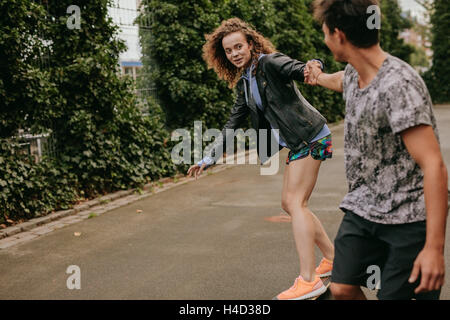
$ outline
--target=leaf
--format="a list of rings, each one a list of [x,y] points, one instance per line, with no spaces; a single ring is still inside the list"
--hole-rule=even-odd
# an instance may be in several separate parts
[[[92,152],[89,150],[87,150],[83,152],[84,155],[88,157],[91,157],[92,156]]]

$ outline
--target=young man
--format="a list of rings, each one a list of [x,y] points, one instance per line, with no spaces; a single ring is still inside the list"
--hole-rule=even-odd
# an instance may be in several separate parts
[[[337,61],[348,63],[344,71],[333,74],[325,74],[312,62],[308,63],[308,70],[305,75],[309,84],[322,86],[342,93],[346,104],[345,129],[345,161],[348,184],[348,192],[340,206],[345,213],[335,241],[335,254],[331,290],[336,299],[366,299],[360,287],[371,283],[373,270],[381,270],[378,299],[438,299],[444,280],[444,250],[446,221],[448,209],[447,170],[441,155],[432,103],[427,89],[421,77],[405,62],[383,51],[379,44],[379,30],[367,26],[367,22],[371,17],[369,7],[378,4],[376,0],[316,0],[314,6],[316,19],[322,24],[326,43]]]

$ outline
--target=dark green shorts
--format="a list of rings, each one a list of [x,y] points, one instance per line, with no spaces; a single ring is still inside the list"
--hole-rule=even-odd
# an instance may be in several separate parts
[[[394,300],[427,299],[432,300],[439,299],[440,290],[417,294],[413,290],[420,284],[420,278],[411,285],[408,280],[412,271],[414,261],[424,246],[426,237],[426,221],[403,224],[391,225],[381,224],[369,221],[349,211],[346,211],[335,240],[335,255],[331,281],[335,283],[364,286],[373,289],[375,283],[379,283],[378,298],[385,300]],[[377,276],[376,270],[377,266],[379,271]]]

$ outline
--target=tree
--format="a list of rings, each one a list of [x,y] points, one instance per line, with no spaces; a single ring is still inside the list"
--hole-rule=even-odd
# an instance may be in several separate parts
[[[49,19],[56,21],[51,30],[53,73],[53,78],[64,101],[54,108],[60,108],[60,116],[53,119],[55,133],[58,138],[58,147],[65,156],[63,160],[71,166],[71,170],[78,173],[79,181],[86,193],[90,195],[143,184],[150,178],[156,178],[173,172],[174,168],[170,160],[170,154],[163,144],[169,137],[168,132],[162,129],[154,120],[142,115],[129,81],[120,77],[118,70],[118,57],[125,46],[117,36],[117,28],[108,16],[108,8],[109,0],[94,1],[78,1],[81,12],[81,29],[67,29],[67,9],[74,1],[68,0],[50,1],[48,11]]]
[[[140,30],[141,45],[143,54],[143,72],[146,76],[143,80],[155,85],[159,100],[165,113],[167,126],[171,129],[193,127],[194,120],[202,120],[206,126],[220,128],[229,114],[229,109],[233,102],[232,95],[225,82],[219,81],[213,70],[208,70],[206,65],[202,58],[202,47],[205,41],[204,35],[211,32],[220,22],[219,12],[223,1],[200,0],[202,1],[144,0],[142,4],[143,12],[138,19],[139,24],[145,23],[149,30]]]
[[[311,6],[312,0],[272,0],[273,4],[277,13],[274,17],[274,27],[272,39],[278,50],[297,60],[305,61],[316,58],[322,59],[325,63],[325,71],[329,73],[336,72],[343,69],[345,66],[335,61],[331,52],[325,44],[323,40],[323,34],[321,26],[313,19]],[[341,94],[337,93],[318,87],[312,87],[299,82],[298,87],[307,100],[325,116],[329,122],[334,122],[343,118],[344,114],[344,104]]]
[[[448,40],[448,33],[450,29],[450,2],[445,0],[435,0],[431,9],[432,37],[433,62],[431,68],[424,76],[434,102],[439,103],[450,102],[450,89],[448,85],[450,81],[450,65],[448,62],[448,53],[450,50],[450,43]]]
[[[411,55],[414,51],[414,47],[404,43],[403,39],[399,39],[399,35],[402,30],[412,27],[411,22],[406,18],[402,16],[400,7],[397,0],[381,0],[381,9],[382,17],[380,45],[384,50],[410,64]]]
[[[170,149],[171,145],[169,132],[164,128],[164,119],[157,105],[152,105],[150,116],[143,116],[133,91],[132,83],[118,74],[118,56],[125,46],[117,37],[117,29],[107,14],[108,0],[90,1],[77,1],[81,14],[80,29],[67,27],[67,8],[73,4],[72,0],[35,1],[31,0],[12,0],[0,2],[0,7],[5,16],[0,22],[0,59],[1,63],[0,96],[0,137],[1,141],[0,148],[0,224],[5,216],[12,219],[29,218],[61,208],[66,208],[81,197],[89,198],[107,192],[141,186],[153,179],[173,175],[177,169],[171,160]],[[53,157],[44,157],[39,164],[17,150],[18,142],[10,137],[20,128],[39,134],[42,130],[52,130],[58,152]]]
[[[425,51],[422,47],[415,47],[415,51],[412,53],[411,58],[411,65],[415,67],[424,68],[428,68],[430,64],[428,60],[428,58]]]
[[[51,106],[58,101],[57,92],[50,78],[46,53],[48,48],[43,39],[49,32],[49,26],[45,22],[45,9],[31,1],[13,0],[7,2],[3,0],[0,4],[2,15],[0,22],[0,77],[0,139],[9,137],[17,133],[17,130],[31,127],[37,131],[47,115],[51,114]]]

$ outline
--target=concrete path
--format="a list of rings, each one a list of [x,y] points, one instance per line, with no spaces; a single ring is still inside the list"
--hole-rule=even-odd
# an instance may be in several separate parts
[[[280,216],[281,186],[287,149],[283,149],[280,158],[280,170],[277,175],[267,176],[260,175],[260,167],[256,165],[241,165],[176,187],[96,217],[70,225],[24,243],[0,250],[0,299],[269,299],[290,286],[297,275],[299,266],[290,223],[282,218],[275,222],[269,217]],[[343,215],[337,208],[347,189],[344,173],[343,150],[343,127],[333,128],[334,157],[323,164],[318,181],[310,203],[312,209],[322,222],[330,237],[334,239]],[[440,106],[435,109],[439,125],[441,142],[446,164],[450,169],[450,106]],[[81,289],[68,289],[66,269],[72,265],[79,266],[81,275]],[[450,284],[448,280],[441,295],[441,299],[450,299]],[[450,248],[446,246],[447,280],[450,273]],[[369,298],[373,298],[373,292],[367,291]],[[317,262],[322,258],[317,250]]]

